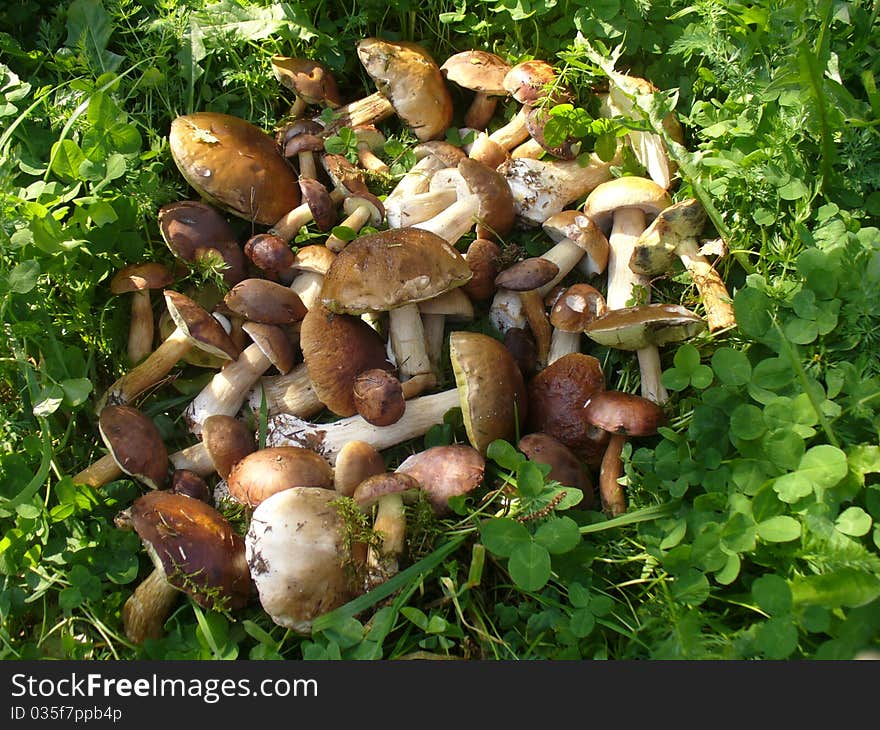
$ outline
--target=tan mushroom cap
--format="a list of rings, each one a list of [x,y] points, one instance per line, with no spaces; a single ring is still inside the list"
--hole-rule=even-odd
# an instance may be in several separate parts
[[[294,487],[312,487],[333,490],[333,476],[332,469],[320,455],[308,449],[292,446],[279,446],[258,449],[242,458],[232,467],[227,478],[227,486],[233,499],[248,506],[255,507],[270,496],[280,491]]]
[[[113,459],[122,471],[153,489],[161,489],[165,484],[169,467],[168,453],[162,437],[153,421],[136,408],[125,405],[108,405],[101,410],[98,423],[99,432],[104,443]]]
[[[591,323],[606,313],[607,309],[604,297],[595,287],[585,283],[576,283],[565,289],[556,299],[550,313],[550,321],[553,326],[563,331],[581,333]]]
[[[553,241],[558,242],[564,239],[570,240],[582,249],[591,261],[590,270],[598,274],[604,272],[608,262],[610,247],[607,237],[591,218],[580,211],[573,209],[566,209],[547,218],[542,224],[542,229]]]
[[[436,513],[441,514],[449,510],[449,499],[454,496],[466,494],[478,487],[483,481],[485,470],[485,458],[475,447],[462,444],[451,444],[432,447],[408,456],[396,469],[396,473],[410,475],[419,483]]]
[[[384,341],[380,335],[362,319],[352,315],[331,313],[321,305],[308,311],[302,322],[300,334],[300,344],[305,362],[317,397],[330,411],[339,416],[351,416],[357,412],[357,404],[354,393],[354,384],[357,377],[363,371],[373,369],[392,369],[392,364],[388,360]]]
[[[428,140],[415,145],[412,150],[416,160],[420,160],[426,157],[435,157],[442,162],[444,167],[456,167],[461,160],[468,156],[461,148],[443,140]]]
[[[233,312],[253,322],[281,325],[301,321],[308,311],[297,293],[284,285],[267,279],[247,278],[236,285],[224,296],[224,304]]]
[[[137,498],[129,509],[132,526],[146,545],[156,567],[163,570],[169,583],[192,597],[200,606],[210,609],[236,610],[245,607],[251,595],[252,586],[245,554],[244,540],[218,510],[202,501],[168,491],[154,491]]]
[[[270,58],[273,74],[277,81],[300,96],[307,104],[323,105],[333,108],[340,106],[342,101],[338,86],[332,72],[322,63],[309,59],[297,57],[287,57],[279,55],[275,55]]]
[[[215,414],[206,417],[202,424],[202,430],[201,439],[213,463],[215,470],[221,479],[226,479],[235,463],[256,450],[256,440],[248,427],[241,421],[232,416],[221,414]]]
[[[473,274],[461,254],[439,235],[420,229],[405,227],[360,236],[352,241],[338,254],[325,276],[322,289],[322,298],[325,308],[336,313],[358,314],[387,311],[407,304],[429,299],[468,281]]]
[[[593,425],[612,434],[618,434],[630,437],[650,436],[656,434],[659,427],[666,423],[666,416],[661,406],[649,399],[633,394],[617,391],[602,391],[592,395],[583,406],[584,418]]]
[[[353,396],[357,412],[369,423],[376,426],[387,426],[397,422],[405,412],[406,404],[402,384],[395,374],[387,369],[373,368],[359,373],[353,382]]]
[[[611,228],[614,212],[619,209],[628,208],[637,208],[642,210],[650,221],[673,202],[667,191],[651,179],[635,176],[625,176],[601,183],[588,194],[583,207],[583,213],[591,218],[601,230],[607,231]]]
[[[504,78],[512,66],[496,54],[477,49],[472,49],[459,52],[448,57],[440,66],[441,71],[448,80],[465,89],[483,93],[489,96],[504,96],[508,93],[504,85]]]
[[[277,325],[249,321],[242,324],[242,328],[281,375],[288,373],[295,363],[296,357],[296,349],[284,329]]]
[[[477,195],[480,200],[478,214],[479,219],[477,231],[478,237],[495,238],[503,237],[512,230],[516,215],[513,195],[505,177],[496,170],[476,160],[466,157],[459,161],[458,170],[471,193]]]
[[[189,339],[194,346],[224,360],[236,360],[240,354],[240,350],[231,339],[217,319],[187,296],[171,290],[163,290],[167,310],[175,324]]]
[[[363,39],[357,43],[358,57],[367,72],[372,78],[377,88],[391,103],[396,113],[414,132],[420,141],[425,141],[442,137],[451,124],[453,115],[453,102],[443,76],[436,62],[424,48],[416,43],[405,41],[392,42],[372,37]]]
[[[593,482],[589,472],[584,463],[575,453],[559,440],[546,433],[536,432],[523,436],[516,447],[532,461],[549,465],[551,469],[547,476],[549,479],[557,481],[564,487],[573,487],[583,492],[584,498],[578,506],[585,509],[590,509],[594,503]]]
[[[537,257],[529,257],[513,264],[497,275],[494,282],[497,287],[502,287],[514,291],[527,291],[536,289],[551,281],[560,271],[558,265],[548,259]]]
[[[334,464],[334,488],[339,494],[351,497],[357,487],[365,478],[386,472],[386,467],[382,454],[371,444],[365,441],[353,440],[345,443],[337,455]]]
[[[169,269],[161,263],[155,262],[142,262],[128,265],[117,271],[110,283],[110,290],[112,294],[119,294],[156,289],[163,289],[172,283],[174,279]]]
[[[597,343],[607,347],[625,350],[637,350],[653,345],[658,346],[690,339],[706,329],[706,322],[693,312],[680,305],[663,303],[655,303],[608,311],[588,324],[584,329],[585,334]]]
[[[650,225],[637,239],[629,264],[630,268],[636,273],[647,276],[655,276],[669,271],[678,259],[678,246],[684,240],[695,240],[704,226],[707,219],[706,211],[696,198],[690,198],[674,204],[660,212]]]
[[[491,441],[498,439],[510,440],[515,437],[518,428],[525,423],[529,407],[526,388],[521,371],[509,350],[499,340],[479,332],[455,331],[449,337],[450,358],[456,383],[460,396],[463,420],[470,444],[484,456]]]
[[[328,176],[336,187],[341,188],[349,194],[361,194],[370,192],[366,184],[363,170],[353,164],[343,155],[326,153],[321,158],[321,163]]]
[[[532,59],[513,65],[506,74],[503,83],[505,88],[520,104],[532,106],[542,101],[547,95],[549,86],[557,82],[558,74],[551,64],[541,59]],[[560,99],[564,96],[561,89],[558,93]]]
[[[408,497],[413,498],[421,487],[420,483],[411,475],[393,472],[387,472],[367,477],[356,487],[351,497],[362,509],[368,509],[376,504],[384,497],[397,494],[404,498]]]
[[[315,244],[311,244],[299,248],[294,255],[291,268],[300,271],[310,272],[325,275],[335,259],[336,254],[328,249],[323,245]]]
[[[382,148],[386,141],[386,136],[374,125],[370,124],[356,125],[352,129],[359,144],[367,145],[371,151],[376,152]]]
[[[175,118],[170,125],[169,145],[173,159],[181,174],[194,189],[210,203],[237,216],[259,224],[273,225],[301,202],[295,172],[278,151],[273,138],[251,123],[234,116],[212,112],[197,112]]]

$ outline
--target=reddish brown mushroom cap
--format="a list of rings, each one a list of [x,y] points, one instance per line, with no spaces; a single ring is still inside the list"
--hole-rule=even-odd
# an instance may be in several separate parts
[[[335,108],[341,105],[342,101],[337,83],[331,71],[323,63],[310,59],[275,55],[270,59],[273,74],[278,82],[298,95],[308,104],[321,105]]]
[[[256,322],[245,322],[242,326],[243,330],[259,348],[262,353],[281,374],[285,374],[290,371],[296,361],[296,350],[289,336],[281,326]]]
[[[551,86],[557,82],[558,75],[552,65],[544,60],[534,59],[521,62],[511,67],[505,76],[503,83],[504,87],[519,103],[529,106],[534,106],[545,99]],[[563,88],[556,88],[554,98],[554,103],[558,103],[568,95],[568,90]]]
[[[215,414],[205,418],[202,424],[202,442],[207,450],[217,473],[222,479],[226,479],[235,464],[249,454],[256,450],[256,441],[249,428],[241,421],[232,416],[221,414]]]
[[[405,412],[406,406],[402,385],[399,379],[387,369],[374,368],[359,373],[353,382],[353,395],[357,412],[368,422],[376,426],[387,426],[397,422]]]
[[[201,606],[211,609],[237,610],[245,607],[251,595],[252,586],[245,556],[244,540],[221,513],[206,503],[187,496],[166,491],[154,491],[137,498],[129,509],[132,526],[147,546],[156,567],[162,570],[170,584],[189,595]]]
[[[469,244],[465,257],[467,263],[473,274],[471,279],[461,287],[474,301],[484,301],[490,299],[496,291],[495,278],[498,273],[498,264],[501,254],[501,248],[496,242],[485,238],[477,238]]]
[[[262,233],[251,237],[244,245],[244,253],[253,264],[263,271],[269,274],[277,274],[290,268],[294,261],[294,254],[288,242],[277,236],[267,233]]]
[[[567,332],[582,332],[592,322],[606,313],[607,309],[604,297],[595,287],[585,283],[576,283],[562,291],[555,300],[550,313],[550,322],[554,327]]]
[[[240,503],[254,507],[275,493],[295,486],[333,489],[333,475],[332,470],[325,460],[315,452],[304,448],[292,446],[279,446],[256,450],[238,461],[229,472],[227,484],[231,496]]]
[[[211,500],[211,491],[204,479],[197,473],[187,469],[177,469],[172,473],[171,484],[169,488],[171,492],[202,501],[209,504]]]
[[[413,476],[406,474],[389,472],[368,476],[355,488],[352,498],[360,507],[366,509],[376,505],[384,496],[399,495],[403,498],[412,498],[420,489],[420,484]]]
[[[591,424],[607,432],[632,437],[641,437],[655,435],[659,427],[666,423],[666,416],[661,406],[649,399],[633,394],[617,391],[601,391],[593,394],[586,400],[582,410],[584,418]]]
[[[104,443],[115,462],[122,471],[153,489],[161,489],[167,480],[169,465],[168,453],[161,435],[153,421],[136,408],[125,405],[108,405],[101,410],[98,423],[99,432]]]
[[[308,206],[315,224],[319,231],[329,231],[338,220],[338,211],[326,187],[320,182],[314,179],[301,177],[299,183],[303,200]]]
[[[230,310],[251,321],[278,325],[288,324],[302,320],[307,310],[298,294],[286,286],[266,279],[248,278],[235,285],[224,297],[224,303]]]
[[[458,170],[471,193],[477,195],[479,200],[477,236],[487,238],[501,238],[512,230],[516,215],[513,195],[505,177],[494,169],[474,159],[465,157],[458,164]]]
[[[575,453],[559,440],[546,433],[536,432],[521,437],[517,448],[532,461],[549,465],[551,469],[547,475],[549,479],[557,481],[563,486],[575,487],[583,492],[584,497],[578,507],[590,510],[594,502],[593,481],[584,463]]]
[[[441,71],[448,80],[466,89],[484,93],[490,96],[504,96],[508,93],[504,86],[504,78],[512,66],[495,54],[482,50],[474,49],[460,52],[449,56],[440,67]]]
[[[512,291],[527,291],[536,289],[553,280],[559,272],[559,267],[553,262],[547,259],[539,257],[529,257],[513,264],[497,275],[494,282],[496,286],[508,289]]]
[[[436,512],[440,514],[448,510],[449,499],[454,496],[466,494],[478,487],[483,481],[485,470],[485,459],[481,453],[471,446],[461,444],[434,446],[409,456],[397,468],[395,472],[413,477],[421,487]]]
[[[173,282],[173,276],[167,267],[157,262],[145,262],[128,265],[119,270],[112,278],[110,284],[110,290],[112,294],[120,294],[132,292],[165,288]]]

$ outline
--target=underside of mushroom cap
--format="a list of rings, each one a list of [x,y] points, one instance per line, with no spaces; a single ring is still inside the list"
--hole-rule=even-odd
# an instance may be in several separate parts
[[[231,339],[221,324],[202,307],[185,295],[171,290],[164,290],[164,296],[167,309],[176,326],[188,336],[193,345],[223,359],[236,360],[240,354],[240,350]]]

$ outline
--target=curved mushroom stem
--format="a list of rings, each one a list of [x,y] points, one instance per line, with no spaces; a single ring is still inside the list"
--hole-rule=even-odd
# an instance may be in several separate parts
[[[465,125],[470,128],[478,130],[485,130],[495,113],[498,103],[499,97],[489,95],[484,92],[477,91],[465,113],[463,120]]]
[[[530,135],[527,124],[527,116],[524,109],[521,107],[508,123],[493,132],[489,136],[489,140],[498,144],[506,150],[510,150],[529,139]]]
[[[442,314],[422,313],[421,316],[423,328],[425,347],[427,353],[433,370],[439,374],[441,364],[442,352],[445,341],[445,332],[446,316]]]
[[[622,451],[627,439],[626,435],[618,434],[612,434],[607,445],[600,465],[599,486],[599,492],[603,510],[612,517],[625,513],[626,509],[626,504],[623,487],[619,483],[619,479],[623,474]]]
[[[396,227],[413,226],[437,215],[454,203],[457,196],[453,189],[445,190],[427,191],[410,195],[403,200],[396,211],[394,221],[396,225],[389,225],[389,227]]]
[[[614,212],[612,229],[609,239],[609,256],[607,268],[607,285],[606,302],[608,310],[626,307],[633,296],[635,287],[642,287],[649,293],[649,283],[648,278],[637,274],[630,269],[629,262],[637,240],[645,229],[645,214],[640,208],[631,207],[618,210]],[[637,351],[640,368],[641,392],[643,396],[659,404],[665,403],[668,399],[668,393],[661,382],[661,367],[658,348],[652,345]]]
[[[111,454],[107,454],[96,461],[72,477],[73,484],[85,484],[92,487],[99,487],[122,476],[124,472],[119,467]]]
[[[286,214],[269,229],[268,233],[288,242],[293,240],[302,227],[306,225],[314,219],[313,213],[307,203],[302,203]],[[345,198],[345,191],[339,188],[335,188],[329,193],[332,204],[337,205]]]
[[[723,281],[718,273],[712,266],[706,257],[699,253],[696,239],[684,239],[679,242],[677,252],[683,264],[690,274],[698,290],[705,309],[708,328],[710,332],[714,332],[735,326],[736,322],[731,297]]]
[[[292,119],[296,119],[304,116],[307,108],[307,104],[301,96],[296,95],[288,110],[287,115]]]
[[[371,219],[371,211],[368,205],[360,205],[355,208],[353,212],[340,222],[339,226],[350,228],[357,233]],[[349,242],[332,234],[325,240],[325,246],[330,250],[336,253],[340,252]]]
[[[545,296],[571,272],[585,254],[585,250],[568,238],[563,238],[542,254],[541,258],[548,260],[557,265],[559,271],[551,280],[537,289],[541,296]]]
[[[375,154],[368,143],[364,142],[359,142],[357,148],[357,154],[359,162],[363,168],[372,172],[384,173],[388,173],[390,169],[388,165],[379,157]]]
[[[417,304],[410,303],[394,309],[389,312],[389,337],[394,355],[397,363],[401,382],[420,374],[433,372],[425,343],[425,337],[422,319]]]
[[[140,644],[147,638],[158,638],[162,635],[165,622],[179,596],[179,591],[168,582],[163,571],[155,567],[148,577],[141,582],[125,603],[122,610],[123,623],[126,636],[135,644]]]
[[[297,153],[297,157],[299,165],[299,177],[304,178],[317,179],[317,166],[315,160],[314,152],[310,150],[304,150]]]
[[[132,296],[129,332],[127,346],[127,353],[130,362],[136,364],[149,355],[152,349],[155,327],[149,288],[133,292]]]
[[[453,245],[475,225],[475,217],[479,211],[480,202],[478,196],[472,194],[459,198],[452,204],[431,218],[413,225],[412,227],[432,232],[440,236]]]

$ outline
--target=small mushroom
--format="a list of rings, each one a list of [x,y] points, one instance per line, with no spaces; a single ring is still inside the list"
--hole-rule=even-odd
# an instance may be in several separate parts
[[[581,335],[590,324],[605,314],[607,309],[605,299],[597,289],[586,283],[576,283],[563,291],[553,305],[550,315],[550,322],[553,328],[547,363],[551,363],[568,353],[580,351]]]
[[[373,368],[359,373],[353,382],[353,395],[357,413],[370,423],[377,426],[387,426],[397,422],[402,416],[406,408],[406,403],[402,384],[394,374],[386,369]]]
[[[593,480],[583,461],[561,441],[546,433],[536,432],[523,436],[519,441],[517,447],[530,460],[537,463],[547,464],[551,468],[546,478],[559,482],[563,487],[572,487],[580,490],[585,495],[577,507],[581,509],[591,509],[595,499],[593,491]]]
[[[199,500],[210,504],[212,497],[211,490],[203,478],[198,474],[187,469],[176,469],[172,474],[169,490],[173,493]]]
[[[386,174],[390,171],[389,167],[376,153],[382,150],[386,141],[385,135],[372,124],[357,125],[352,129],[356,140],[358,161],[363,168],[374,173]]]
[[[277,325],[285,325],[301,321],[308,311],[299,296],[293,290],[279,283],[259,278],[247,278],[235,285],[224,297],[224,304],[231,311],[252,322]]]
[[[431,447],[410,455],[402,461],[395,471],[400,474],[405,474],[415,479],[431,504],[436,514],[441,515],[448,513],[450,498],[470,493],[483,482],[486,464],[484,455],[471,445],[463,444],[452,444]]]
[[[201,424],[201,439],[195,444],[170,454],[169,459],[176,470],[190,471],[200,476],[207,476],[216,472],[221,479],[225,480],[234,464],[257,448],[254,436],[250,429],[240,420],[231,415],[214,414],[206,417]]]
[[[126,474],[154,489],[161,489],[166,482],[169,463],[168,453],[160,433],[152,420],[136,408],[125,405],[108,405],[101,410],[98,421],[98,429],[108,453],[74,476],[73,483],[99,487]]]
[[[231,498],[240,503],[254,508],[275,493],[294,487],[305,487],[322,488],[329,491],[333,489],[333,477],[332,468],[316,453],[308,449],[295,446],[277,446],[258,449],[245,456],[233,465],[226,480]]]
[[[110,281],[110,290],[113,295],[131,294],[129,330],[127,344],[127,355],[131,363],[138,363],[152,351],[155,324],[150,291],[156,289],[163,289],[173,282],[172,274],[165,265],[154,262],[127,265],[119,270]]]
[[[288,89],[294,92],[294,100],[288,112],[288,117],[297,118],[303,115],[308,106],[315,105],[335,109],[341,105],[341,98],[337,83],[331,71],[324,64],[311,59],[273,55],[270,60],[273,74],[278,82]]]
[[[655,435],[659,427],[665,423],[665,415],[660,405],[648,399],[632,394],[616,391],[602,391],[593,394],[583,405],[584,419],[594,427],[607,432],[610,436],[600,467],[599,490],[603,508],[611,517],[626,512],[626,503],[622,488],[618,481],[623,472],[621,459],[622,449],[629,438]]]
[[[324,276],[332,264],[336,254],[323,245],[313,244],[298,248],[287,275],[292,277],[289,285],[292,291],[297,293],[307,310],[313,309],[320,304],[320,299]]]
[[[385,217],[385,209],[381,201],[375,195],[362,193],[347,197],[343,202],[343,208],[347,217],[342,220],[339,225],[358,233],[363,226],[369,223],[375,227],[380,225]],[[336,235],[330,234],[325,243],[326,248],[333,252],[337,253],[344,248],[348,241]]]
[[[334,466],[334,488],[340,495],[351,497],[358,485],[368,477],[386,472],[386,468],[384,460],[380,452],[370,444],[364,441],[352,440],[343,445],[335,459]]]
[[[490,299],[496,291],[495,278],[499,270],[498,263],[502,253],[499,245],[490,239],[482,238],[476,238],[469,244],[465,254],[465,259],[472,272],[472,278],[460,288],[475,302],[481,302]]]
[[[266,278],[272,281],[278,281],[279,275],[283,272],[289,271],[294,261],[294,254],[288,242],[274,235],[266,233],[260,233],[248,239],[243,248],[243,252],[252,263],[261,270]]]
[[[323,126],[314,120],[299,119],[286,126],[280,134],[284,156],[289,159],[296,158],[298,163],[298,175],[301,181],[304,178],[317,180],[317,171],[316,154],[324,152]]]
[[[513,291],[521,292],[541,288],[555,279],[559,271],[558,265],[545,257],[530,257],[517,262],[500,272],[495,279],[495,285]]]
[[[652,304],[609,310],[586,325],[583,330],[591,339],[603,346],[624,350],[637,351],[646,347],[664,345],[689,339],[706,329],[706,322],[697,315],[681,305],[673,304],[654,303]]]
[[[467,50],[449,56],[439,68],[447,80],[465,89],[475,92],[474,96],[464,115],[464,122],[467,127],[477,130],[485,130],[495,112],[499,98],[506,96],[508,92],[504,85],[504,78],[512,66],[495,54],[481,50]]]
[[[586,278],[602,274],[607,266],[609,251],[608,239],[600,228],[588,217],[576,209],[567,209],[551,216],[542,223],[542,230],[556,243],[541,256],[557,264],[559,272],[555,278],[539,289],[545,296],[576,267]]]

